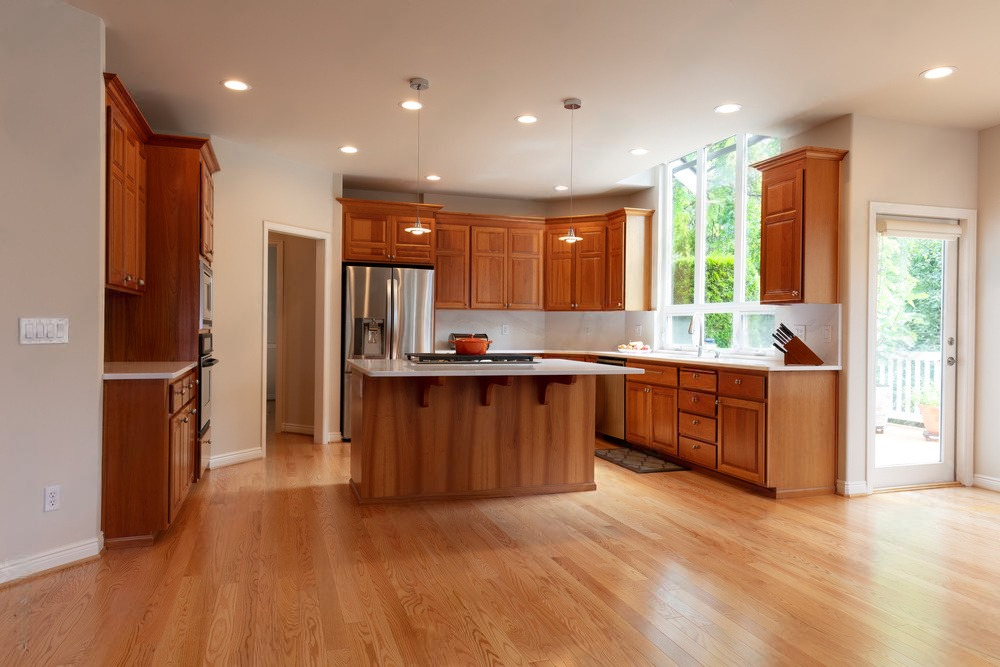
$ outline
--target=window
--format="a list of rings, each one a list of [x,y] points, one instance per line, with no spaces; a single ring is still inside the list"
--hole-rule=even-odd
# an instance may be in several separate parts
[[[777,154],[781,143],[775,138],[758,135],[736,135],[714,143],[671,162],[665,172],[664,190],[668,215],[664,222],[664,256],[670,258],[660,310],[662,316],[661,347],[675,349],[702,345],[735,351],[762,352],[771,349],[770,334],[775,324],[773,307],[759,305],[760,229],[761,175],[750,164]]]

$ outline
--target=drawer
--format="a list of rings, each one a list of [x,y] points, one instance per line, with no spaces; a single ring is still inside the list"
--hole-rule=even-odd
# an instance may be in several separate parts
[[[714,417],[716,414],[716,398],[714,394],[707,394],[698,392],[683,390],[679,390],[678,395],[678,409],[691,413]]]
[[[648,384],[663,386],[677,387],[678,382],[678,371],[677,367],[652,363],[641,363],[628,361],[626,366],[630,367],[643,369],[645,371],[643,375],[626,376],[628,380],[636,381]]]
[[[169,409],[171,414],[176,412],[195,396],[195,375],[193,372],[187,374],[169,384]]]
[[[725,396],[758,400],[765,400],[765,377],[760,375],[720,371],[718,376],[719,380],[718,393]]]
[[[698,369],[692,369],[689,368],[680,370],[680,382],[679,386],[682,388],[694,389],[709,392],[715,392],[717,388],[717,376],[716,372],[711,370],[707,371]]]
[[[717,446],[709,444],[681,436],[679,439],[678,456],[697,464],[712,469],[716,469]]]
[[[687,436],[712,443],[716,443],[717,424],[716,419],[702,415],[684,412],[680,412],[678,416],[678,430],[680,435]]]

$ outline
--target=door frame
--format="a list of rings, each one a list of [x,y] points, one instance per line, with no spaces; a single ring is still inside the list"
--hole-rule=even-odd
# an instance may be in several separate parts
[[[877,324],[876,301],[877,297],[878,241],[877,221],[880,216],[899,216],[911,218],[927,218],[929,223],[935,220],[957,220],[962,233],[958,245],[958,311],[957,324],[958,340],[957,357],[960,361],[956,370],[955,453],[955,479],[965,487],[973,484],[975,348],[976,258],[977,210],[970,209],[917,205],[872,201],[869,206],[868,336],[867,347],[866,486],[869,494],[874,492],[875,451],[875,381]]]
[[[314,358],[319,372],[315,373],[314,384],[314,411],[313,442],[324,445],[328,440],[330,417],[330,363],[332,331],[330,327],[332,272],[332,239],[330,233],[264,220],[262,227],[262,260],[263,274],[262,279],[261,358],[261,419],[260,428],[262,453],[266,455],[267,429],[266,424],[267,390],[266,382],[267,364],[268,251],[269,237],[271,232],[316,240],[316,310],[315,325],[316,329]]]

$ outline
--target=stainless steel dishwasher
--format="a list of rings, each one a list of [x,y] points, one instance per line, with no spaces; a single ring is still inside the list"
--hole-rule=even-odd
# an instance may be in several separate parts
[[[625,433],[625,375],[598,375],[596,382],[596,405],[595,426],[596,432],[624,441]],[[597,357],[596,363],[600,364],[624,367],[626,363],[624,359],[609,357]]]

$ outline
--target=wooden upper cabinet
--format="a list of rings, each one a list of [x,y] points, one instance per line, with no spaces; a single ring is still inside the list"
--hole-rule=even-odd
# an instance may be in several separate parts
[[[210,167],[203,162],[201,166],[200,191],[201,212],[200,219],[201,254],[210,265],[214,257],[214,181]]]
[[[441,212],[436,215],[440,238],[437,245],[436,276],[438,287],[437,307],[494,310],[516,309],[525,310],[542,310],[543,243],[544,233],[542,220],[538,218]],[[457,255],[460,229],[467,234],[465,253],[468,276],[468,301],[462,306],[456,297],[442,302],[441,295],[447,290],[456,289],[460,266]],[[442,228],[455,236],[453,241],[446,241]]]
[[[606,310],[646,311],[652,310],[652,219],[653,211],[649,209],[623,208],[607,214],[607,285]]]
[[[841,163],[848,151],[808,146],[753,164],[762,174],[760,286],[762,303],[839,303],[839,242]]]
[[[435,264],[435,307],[442,309],[468,309],[470,305],[470,227],[467,225],[438,222],[434,236],[436,257]]]
[[[507,280],[507,229],[502,227],[480,227],[476,226],[471,228],[471,308],[478,309],[498,310],[507,308],[506,288]]]
[[[545,279],[544,300],[545,310],[572,310],[574,302],[574,276],[575,256],[573,245],[558,239],[566,233],[566,228],[553,228],[546,229],[545,236],[545,266],[544,271]]]
[[[107,149],[106,288],[130,294],[142,294],[145,290],[146,282],[147,166],[145,145],[151,135],[151,130],[123,85],[115,75],[106,75]]]
[[[391,263],[433,266],[435,257],[435,213],[441,205],[419,204],[337,198],[343,206],[343,261],[370,263]],[[416,223],[418,210],[421,226],[431,231],[427,234],[417,235],[404,231]]]
[[[572,245],[575,253],[574,297],[575,301],[574,310],[603,310],[605,306],[607,273],[606,238],[606,225],[601,224],[581,225],[575,228],[576,234],[583,239]]]

